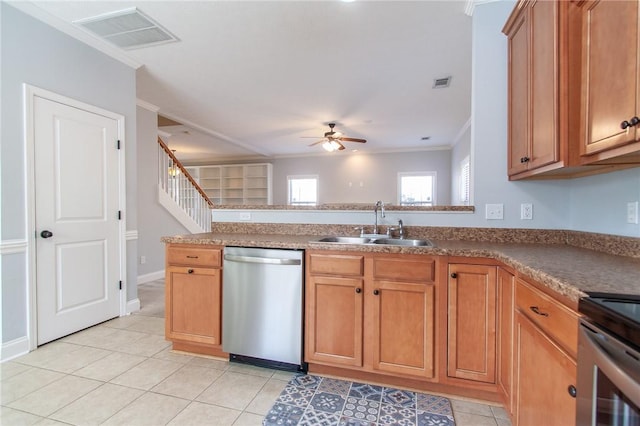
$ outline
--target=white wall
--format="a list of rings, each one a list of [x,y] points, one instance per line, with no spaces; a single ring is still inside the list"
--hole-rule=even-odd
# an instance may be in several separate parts
[[[135,167],[136,161],[136,124],[135,71],[129,67],[15,9],[5,2],[0,2],[1,60],[2,65],[1,128],[0,164],[1,172],[1,214],[0,239],[2,251],[2,314],[1,344],[27,337],[28,260],[26,246],[28,236],[26,202],[26,151],[23,118],[23,84],[27,83],[125,116],[125,142],[127,185],[126,192],[127,207],[125,213],[128,230],[135,230],[137,224]],[[128,288],[127,299],[136,298],[136,241],[132,240],[127,243],[127,264],[126,281]]]
[[[310,157],[280,158],[273,159],[273,204],[282,205],[287,204],[287,175],[319,175],[319,203],[375,203],[378,199],[388,203],[397,204],[397,172],[432,171],[437,172],[436,185],[436,200],[438,204],[450,204],[450,150],[425,151],[369,154],[364,153],[336,152],[330,155],[321,155]]]
[[[407,225],[566,229],[640,237],[640,226],[625,223],[626,202],[640,200],[640,168],[574,180],[529,181],[509,182],[507,176],[507,39],[501,30],[514,5],[514,1],[508,0],[476,5],[473,17],[473,30],[472,122],[471,126],[473,199],[476,210],[475,214],[445,213],[392,213],[385,223],[392,223],[401,217]],[[286,212],[252,211],[252,222],[328,223],[345,224],[373,224],[373,212]],[[504,203],[504,220],[485,220],[485,207],[487,203]],[[239,211],[216,211],[214,215],[217,221],[239,221]],[[520,220],[520,203],[533,203],[534,220]]]
[[[161,236],[166,236],[189,233],[187,229],[183,226],[158,203],[158,142],[157,112],[138,105],[137,114],[138,118],[137,127],[138,142],[137,147],[138,158],[137,167],[138,191],[137,209],[138,217],[138,264],[143,255],[146,259],[146,263],[138,265],[138,278],[142,283],[159,276],[165,267],[164,245],[160,240]]]
[[[471,128],[469,124],[461,135],[452,149],[451,154],[451,205],[460,205],[464,204],[460,201],[461,193],[460,189],[461,179],[461,162],[467,157],[471,155]]]

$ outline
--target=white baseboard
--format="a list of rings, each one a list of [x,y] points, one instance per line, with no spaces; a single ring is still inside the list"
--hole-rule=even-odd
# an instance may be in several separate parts
[[[140,310],[140,300],[137,298],[126,302],[126,313],[129,314],[136,312]]]
[[[165,270],[162,270],[142,275],[137,276],[137,284],[142,284],[165,278]]]
[[[25,354],[29,352],[29,339],[25,336],[2,344],[0,348],[0,362],[5,362]]]

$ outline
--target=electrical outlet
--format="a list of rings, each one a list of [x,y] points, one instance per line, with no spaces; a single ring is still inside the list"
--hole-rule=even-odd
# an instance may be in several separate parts
[[[493,220],[502,220],[503,218],[503,204],[486,204],[486,211],[485,215],[486,219]]]
[[[249,212],[241,212],[239,216],[239,219],[243,221],[247,221],[251,220],[251,213]]]
[[[627,223],[632,224],[638,224],[638,205],[639,205],[638,201],[634,201],[636,202],[628,202],[627,205]]]
[[[140,264],[145,264],[146,262],[146,256],[140,256]]]
[[[521,220],[532,220],[533,216],[533,205],[530,203],[522,203],[521,206]]]

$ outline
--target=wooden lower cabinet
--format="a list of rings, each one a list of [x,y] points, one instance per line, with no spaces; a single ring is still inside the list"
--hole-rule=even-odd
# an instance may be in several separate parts
[[[447,376],[491,384],[496,382],[496,311],[497,267],[488,265],[449,264],[448,299],[448,335]]]
[[[305,327],[306,332],[305,361],[322,365],[353,368],[363,371],[423,379],[433,378],[435,369],[435,291],[436,261],[434,256],[410,255],[382,255],[366,253],[361,256],[362,269],[353,256],[345,252],[307,251],[307,261]]]
[[[174,349],[213,355],[224,355],[221,349],[221,308],[222,294],[221,263],[222,247],[197,245],[193,246],[180,244],[176,245],[171,244],[167,245],[166,263],[165,298],[166,311],[165,316],[165,334],[167,339],[173,342]]]
[[[526,317],[519,312],[516,315],[516,335],[515,366],[516,376],[515,425],[554,425],[563,426],[575,424],[576,399],[571,397],[568,391],[569,386],[575,385],[576,371],[576,364],[574,360]]]

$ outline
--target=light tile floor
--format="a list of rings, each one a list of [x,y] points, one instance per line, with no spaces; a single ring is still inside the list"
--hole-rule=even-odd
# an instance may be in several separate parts
[[[170,343],[164,340],[164,283],[160,280],[138,286],[142,309],[136,314],[111,320],[45,345],[30,353],[0,365],[0,425],[8,425],[154,425],[259,425],[292,376],[291,373],[230,363],[226,360],[175,353],[170,350]],[[511,425],[503,408],[451,399],[457,426],[480,425],[502,426]]]

